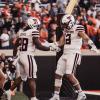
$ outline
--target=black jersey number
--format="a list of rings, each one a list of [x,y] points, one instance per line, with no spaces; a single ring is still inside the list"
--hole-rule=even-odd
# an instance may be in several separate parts
[[[27,51],[28,41],[28,39],[26,38],[20,38],[19,45],[20,43],[20,50],[23,51]]]
[[[71,44],[71,34],[67,34],[66,37],[66,44]]]

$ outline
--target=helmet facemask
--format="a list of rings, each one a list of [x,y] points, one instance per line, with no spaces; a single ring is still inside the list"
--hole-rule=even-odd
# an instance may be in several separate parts
[[[64,15],[61,20],[61,27],[64,28],[68,29],[69,30],[73,27],[75,23],[74,18],[73,16],[69,15]]]

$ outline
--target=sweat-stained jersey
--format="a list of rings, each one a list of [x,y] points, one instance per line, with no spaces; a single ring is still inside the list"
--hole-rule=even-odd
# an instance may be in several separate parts
[[[80,51],[82,44],[82,38],[77,34],[80,32],[85,32],[84,26],[80,25],[75,25],[72,29],[68,30],[65,32],[63,30],[64,36],[65,34],[65,39],[64,52],[65,53],[73,52],[74,53],[80,53]]]
[[[39,31],[37,30],[29,29],[25,31],[24,30],[20,30],[18,33],[19,43],[19,47],[20,51],[26,51],[30,52],[35,50],[35,46],[32,39],[34,37],[39,37]]]

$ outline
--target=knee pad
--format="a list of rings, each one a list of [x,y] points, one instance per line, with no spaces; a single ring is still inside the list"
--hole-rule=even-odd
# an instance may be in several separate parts
[[[61,87],[62,83],[62,79],[55,79],[55,86],[57,87]]]

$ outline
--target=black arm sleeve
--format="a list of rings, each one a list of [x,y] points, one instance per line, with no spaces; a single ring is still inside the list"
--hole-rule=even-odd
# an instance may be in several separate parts
[[[18,38],[15,43],[13,50],[13,56],[16,56],[17,53],[17,49],[19,45],[19,38]]]
[[[59,27],[57,27],[56,32],[56,40],[59,41],[63,34],[63,30]]]
[[[39,37],[33,37],[33,42],[35,45],[37,49],[45,51],[49,51],[50,49],[50,47],[46,47],[42,45],[38,38]]]

